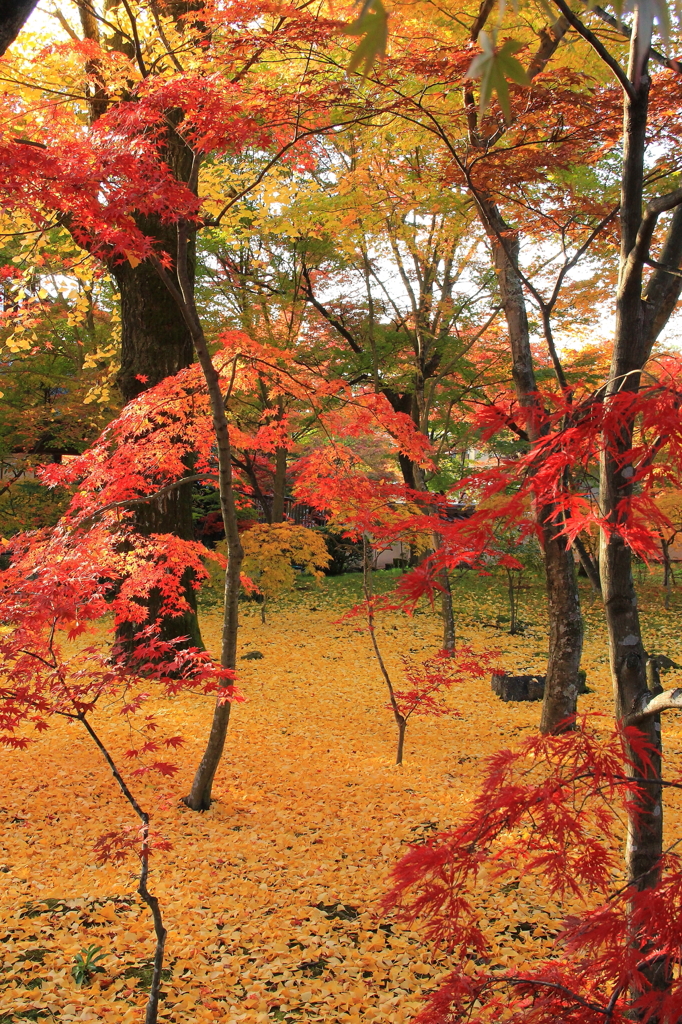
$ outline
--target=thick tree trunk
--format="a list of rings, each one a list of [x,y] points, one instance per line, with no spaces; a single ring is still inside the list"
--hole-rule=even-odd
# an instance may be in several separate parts
[[[616,713],[620,721],[626,721],[647,691],[646,656],[641,636],[640,622],[632,570],[632,556],[618,529],[619,521],[632,494],[632,469],[622,457],[632,446],[634,423],[624,423],[616,445],[604,446],[601,467],[600,505],[610,527],[602,533],[600,562]],[[645,320],[645,304],[642,300],[643,264],[631,258],[641,226],[649,78],[644,74],[633,97],[625,97],[623,168],[621,202],[621,256],[613,358],[605,403],[622,391],[638,391],[641,371],[650,353],[652,339]],[[629,813],[626,859],[630,883],[641,890],[655,885],[659,877],[663,837],[663,821],[660,779],[660,757],[654,757],[651,764],[641,763],[635,757],[635,777],[642,781],[643,791],[638,807]],[[652,716],[638,726],[650,744],[660,750],[660,717]]]
[[[37,0],[4,0],[0,14],[0,56],[2,56],[17,37],[36,5]]]
[[[136,515],[136,528],[144,537],[154,533],[171,533],[183,539],[194,540],[191,499],[192,484],[174,489],[162,498],[139,506]],[[196,592],[192,584],[193,574],[188,570],[182,578],[183,595],[190,606],[183,615],[175,617],[161,617],[161,595],[156,588],[152,590],[146,602],[148,623],[156,623],[162,638],[168,640],[186,637],[188,646],[204,647],[198,621]],[[125,649],[130,649],[141,626],[126,622],[117,630],[117,643]]]
[[[121,298],[122,348],[118,384],[125,402],[131,401],[142,392],[190,365],[194,359],[194,347],[191,333],[175,303],[169,299],[168,291],[152,264],[146,261],[133,266],[128,262],[112,265],[110,269],[117,283]],[[149,502],[136,513],[136,528],[143,535],[171,533],[183,539],[193,539],[192,504],[192,486],[188,485],[177,489],[162,501]],[[197,615],[196,593],[192,585],[192,576],[188,571],[182,581],[182,593],[189,607],[183,616],[159,619],[160,594],[152,592],[148,602],[148,622],[158,622],[162,636],[167,640],[187,636],[191,646],[203,646]],[[154,238],[161,249],[174,256],[176,247],[176,227],[154,218],[137,217],[137,225],[147,235]],[[191,157],[178,139],[173,135],[168,141],[165,154],[179,180],[187,181],[191,172]],[[140,627],[127,624],[118,631],[117,641],[126,645],[132,644]],[[193,287],[195,272],[195,253],[193,236],[188,247],[188,272]]]
[[[118,384],[125,402],[129,402],[143,391],[191,364],[194,358],[192,338],[174,304],[169,299],[167,290],[152,266],[146,261],[134,267],[127,263],[112,266],[111,270],[120,291],[122,334],[121,367],[118,377]],[[175,253],[172,227],[147,219],[137,222],[140,229],[155,239],[166,252]]]
[[[642,640],[632,568],[632,554],[621,533],[621,523],[627,520],[636,467],[630,465],[628,454],[632,448],[635,426],[633,418],[622,420],[615,440],[608,430],[601,460],[600,506],[607,525],[602,531],[600,563],[616,714],[622,723],[634,722],[655,753],[642,760],[630,748],[634,779],[641,784],[640,797],[628,810],[626,864],[630,885],[641,891],[655,886],[660,877],[663,842],[663,808],[661,778],[661,733],[660,714],[638,716],[637,709],[652,699],[649,688],[658,689],[656,673],[648,661]],[[646,27],[646,40],[639,41],[640,17],[635,18],[628,73],[629,88],[624,87],[623,162],[620,213],[621,244],[614,344],[611,368],[604,399],[606,408],[622,392],[638,392],[641,376],[655,341],[676,306],[682,286],[682,189],[677,189],[649,202],[643,210],[649,84],[647,70],[635,66],[649,46],[650,27]],[[671,971],[651,947],[638,948],[644,962],[641,971],[654,989],[666,990],[671,984]],[[644,269],[651,259],[649,251],[660,213],[674,211],[655,267],[648,281],[644,282]],[[676,706],[674,690],[664,706]]]

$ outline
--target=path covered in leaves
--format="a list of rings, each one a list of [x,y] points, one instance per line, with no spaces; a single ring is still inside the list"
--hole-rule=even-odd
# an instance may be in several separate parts
[[[180,773],[159,791],[138,784],[137,790],[154,812],[154,825],[174,847],[153,857],[152,888],[160,898],[169,933],[163,1019],[181,1024],[205,1020],[264,1022],[281,1020],[399,1024],[410,1019],[447,969],[447,957],[432,957],[428,946],[379,907],[389,871],[404,847],[454,823],[474,793],[484,757],[538,725],[539,704],[501,704],[482,679],[451,693],[449,700],[462,717],[412,720],[408,728],[405,765],[394,768],[395,730],[362,620],[338,620],[352,595],[333,581],[324,591],[304,590],[274,612],[264,627],[255,609],[247,608],[241,640],[240,683],[248,701],[236,707],[211,811],[196,815],[181,804],[205,739],[212,702],[180,697],[157,708],[188,741],[179,754]],[[58,723],[26,752],[2,754],[0,877],[3,968],[0,977],[0,1022],[29,1019],[139,1022],[153,949],[148,914],[135,895],[136,864],[98,867],[91,850],[97,836],[132,821],[96,751],[76,727]],[[500,650],[500,663],[509,671],[543,671],[546,646],[540,591],[527,595],[527,632],[512,638],[494,625],[502,604],[495,588],[460,586],[456,593],[460,639],[477,650]],[[499,965],[544,949],[555,933],[559,911],[539,890],[498,891],[493,885],[483,907],[498,938]],[[400,679],[400,654],[419,661],[439,648],[438,618],[427,608],[411,618],[384,616],[378,633],[390,670]],[[582,698],[581,710],[611,712],[607,654],[597,606],[587,607],[588,637],[584,663],[592,693]],[[676,611],[662,612],[662,599],[651,589],[650,601],[657,606],[649,646],[682,662],[682,642],[675,636]],[[103,970],[79,988],[72,974],[77,954],[92,945],[101,947]],[[210,610],[203,619],[206,642],[217,649],[219,621]],[[664,734],[667,752],[682,750],[682,730],[672,721]],[[127,744],[102,714],[100,726],[119,753]],[[668,813],[668,829],[677,834],[680,815]]]

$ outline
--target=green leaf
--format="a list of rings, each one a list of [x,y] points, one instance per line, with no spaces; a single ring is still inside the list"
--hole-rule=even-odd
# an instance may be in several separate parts
[[[360,36],[361,40],[353,53],[348,66],[349,74],[363,65],[362,75],[366,76],[377,60],[385,55],[388,36],[388,14],[381,0],[364,0],[362,8],[358,17],[344,29],[346,35]]]
[[[513,55],[524,47],[514,40],[507,40],[498,50],[495,45],[496,40],[495,33],[490,36],[482,31],[478,37],[482,52],[475,57],[469,69],[467,78],[480,80],[480,113],[482,117],[490,103],[492,97],[495,93],[507,123],[511,122],[511,112],[508,81],[527,87],[531,81],[522,65]]]

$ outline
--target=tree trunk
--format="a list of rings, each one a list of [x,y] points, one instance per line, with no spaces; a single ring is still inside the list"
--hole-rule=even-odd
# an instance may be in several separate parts
[[[555,732],[563,722],[571,721],[576,712],[579,687],[579,673],[583,641],[583,625],[574,562],[571,551],[563,537],[556,536],[557,528],[546,524],[543,528],[544,556],[550,634],[547,676],[540,728],[543,733]],[[550,510],[543,510],[540,516],[545,518],[550,514]]]
[[[112,265],[110,269],[117,283],[121,299],[122,347],[118,384],[124,400],[127,404],[144,391],[192,364],[194,357],[194,347],[191,333],[175,303],[169,300],[168,291],[152,264],[146,261],[133,266],[128,262]],[[155,501],[141,507],[135,516],[136,528],[141,535],[172,533],[183,539],[194,539],[192,515],[192,485],[179,488],[162,501]],[[192,585],[192,573],[186,572],[182,580],[182,592],[189,608],[182,617],[164,617],[158,623],[164,640],[187,636],[191,646],[203,646],[197,614],[196,593]],[[176,247],[176,225],[163,223],[159,218],[137,217],[137,226],[147,235],[154,238],[162,250],[174,256]],[[191,172],[191,157],[175,135],[169,136],[164,154],[179,180],[187,181]],[[117,635],[117,642],[129,647],[141,626],[124,623]],[[160,595],[152,591],[148,603],[147,622],[156,622],[159,613]],[[195,272],[195,249],[192,235],[188,253],[188,273],[193,288]]]
[[[600,505],[610,527],[602,532],[600,562],[616,713],[619,721],[626,721],[647,690],[646,655],[643,645],[632,568],[632,553],[617,528],[632,495],[632,469],[622,457],[632,446],[634,422],[625,422],[615,445],[612,438],[602,447]],[[650,340],[647,336],[642,298],[643,266],[630,258],[635,247],[642,220],[642,203],[649,78],[643,75],[633,98],[625,97],[623,167],[621,201],[621,260],[616,312],[616,328],[610,376],[605,398],[606,403],[621,391],[638,391],[641,371],[650,353]],[[663,836],[663,821],[660,779],[660,757],[653,756],[651,764],[640,763],[630,750],[635,765],[634,776],[643,783],[643,794],[636,808],[629,811],[626,859],[629,880],[639,891],[651,887],[659,880]],[[638,726],[651,745],[660,750],[660,716],[652,716]]]
[[[535,511],[542,541],[549,622],[549,654],[540,731],[547,733],[555,732],[576,713],[579,684],[578,676],[583,644],[583,630],[578,587],[571,554],[559,532],[559,527],[550,521],[553,509],[545,506]],[[495,204],[486,196],[476,195],[480,218],[491,243],[502,304],[507,322],[512,358],[512,374],[519,404],[526,413],[525,427],[531,444],[540,437],[539,411],[526,306],[522,282],[517,270],[520,248],[518,234],[509,228]]]
[[[127,262],[112,266],[111,271],[120,290],[122,334],[121,365],[118,377],[118,384],[125,402],[129,402],[142,392],[192,364],[194,357],[192,337],[153,267],[146,260],[133,267]],[[144,233],[154,238],[164,251],[173,255],[175,246],[173,225],[164,225],[154,218],[137,218],[137,225]],[[192,259],[192,279],[195,277]]]
[[[663,583],[665,594],[664,605],[667,611],[670,606],[670,592],[672,572],[669,548],[669,543],[661,534],[660,538],[663,561],[664,569],[664,579]]]
[[[455,620],[450,582],[446,567],[444,567],[437,574],[438,581],[442,588],[441,595],[441,614],[443,626],[443,650],[454,654],[456,641]],[[411,489],[429,494],[422,468],[401,453],[398,458],[405,485]],[[419,423],[418,404],[413,396],[399,394],[386,388],[383,393],[395,411],[409,414],[418,430],[423,426]],[[411,546],[409,566],[419,564]],[[434,549],[438,550],[441,545],[441,537],[434,533]]]
[[[277,448],[275,454],[275,471],[273,483],[272,518],[272,523],[279,523],[283,522],[284,516],[284,504],[286,485],[287,457],[288,453],[286,448]]]
[[[221,666],[234,670],[236,666],[238,623],[238,599],[240,587],[240,572],[244,554],[239,535],[233,483],[232,454],[226,407],[219,374],[215,367],[196,306],[189,259],[188,226],[180,221],[177,227],[177,277],[172,276],[157,259],[154,265],[189,329],[203,373],[209,396],[218,457],[218,472],[221,509],[228,550],[228,563],[225,578],[225,591],[221,654]],[[207,810],[211,805],[213,781],[223,752],[229,722],[231,706],[226,692],[217,697],[208,743],[185,802],[192,810]],[[198,158],[193,169],[193,176],[198,175]]]
[[[28,18],[36,5],[37,0],[6,0],[0,15],[0,55],[1,57],[16,38],[22,29],[25,22]]]
[[[194,540],[191,500],[192,484],[174,489],[162,498],[139,506],[135,516],[136,530],[144,536],[156,533],[172,533],[182,539]],[[167,640],[188,637],[188,646],[204,647],[198,621],[196,592],[193,586],[193,573],[188,569],[181,579],[183,594],[190,607],[182,616],[160,618],[161,595],[157,588],[152,589],[145,603],[147,610],[147,623],[157,623],[161,638]],[[135,642],[135,637],[144,624],[123,623],[117,630],[117,645],[129,650]]]
[[[601,594],[601,583],[598,564],[595,563],[580,536],[576,536],[573,541],[573,546],[578,555],[584,574],[590,581],[595,594]]]
[[[439,581],[443,587],[441,598],[441,613],[443,624],[443,642],[442,649],[449,654],[454,654],[456,647],[456,635],[451,586],[447,569],[444,568],[439,575]]]

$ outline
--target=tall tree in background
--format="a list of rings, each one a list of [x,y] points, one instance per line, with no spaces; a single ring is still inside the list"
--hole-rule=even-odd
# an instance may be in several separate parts
[[[525,109],[505,107],[500,116],[480,117],[469,76],[471,47],[458,26],[444,30],[443,46],[437,58],[419,55],[413,43],[375,74],[378,81],[397,98],[397,108],[412,128],[417,124],[436,146],[437,162],[444,184],[468,195],[487,239],[499,302],[506,320],[518,414],[508,422],[524,442],[532,446],[542,437],[546,412],[538,403],[538,386],[532,349],[528,297],[537,305],[541,328],[562,394],[570,391],[554,340],[552,318],[556,316],[562,288],[569,282],[571,269],[582,259],[613,218],[616,202],[604,187],[600,196],[590,177],[583,197],[579,177],[575,191],[570,181],[571,170],[591,164],[618,133],[613,109],[584,83],[581,95],[579,74],[571,70],[543,75],[569,24],[561,16],[551,26],[536,21],[540,41],[526,71],[514,58],[515,74],[528,84],[537,80]],[[537,509],[537,523],[543,551],[550,623],[550,644],[541,729],[551,733],[575,713],[583,631],[573,554],[551,507]],[[476,17],[472,16],[471,40],[477,39],[494,7],[485,3]],[[542,251],[524,267],[520,244],[524,233]],[[576,543],[594,579],[597,574],[578,538]],[[554,242],[561,256],[547,259],[546,248]],[[556,183],[545,174],[550,166],[558,172]],[[575,216],[575,203],[583,200],[580,217]]]
[[[643,737],[626,750],[638,796],[628,807],[627,876],[633,890],[653,888],[660,881],[663,847],[660,759],[660,711],[679,706],[679,690],[654,695],[647,688],[645,652],[632,570],[631,531],[638,528],[635,486],[645,475],[677,426],[662,422],[658,441],[640,454],[638,429],[642,410],[637,400],[653,345],[678,303],[682,285],[682,189],[678,187],[681,65],[651,46],[655,23],[664,49],[670,32],[666,7],[655,7],[644,0],[636,5],[630,23],[620,23],[601,9],[580,19],[563,0],[552,0],[559,20],[545,30],[543,43],[558,62],[568,36],[586,61],[598,61],[615,81],[622,100],[623,119],[613,123],[611,144],[601,152],[615,151],[619,191],[610,216],[608,210],[591,211],[585,202],[582,240],[573,243],[578,258],[616,216],[620,253],[616,287],[610,297],[616,316],[610,376],[583,407],[573,410],[571,391],[561,380],[562,366],[555,366],[566,404],[565,433],[558,429],[555,449],[561,467],[553,481],[559,507],[563,504],[565,461],[560,455],[570,451],[570,435],[593,405],[604,411],[598,521],[601,527],[600,563],[616,715],[622,725],[636,725]],[[523,294],[532,296],[541,314],[546,343],[551,344],[552,300],[559,295],[555,288],[548,303],[521,264],[517,233],[499,213],[499,200],[490,191],[490,176],[495,184],[498,198],[514,200],[514,189],[504,189],[489,175],[487,184],[474,176],[474,164],[486,163],[477,157],[469,165],[441,119],[437,128],[478,207],[495,252],[500,291],[510,315],[510,335],[523,342],[514,375],[519,375],[519,399],[526,402],[534,437],[542,438],[541,420],[535,428],[535,381],[524,355],[527,317]],[[494,153],[495,140],[533,108],[533,97],[543,89],[540,75],[529,74],[512,55],[519,46],[508,38],[502,46],[496,47],[496,34],[483,40],[484,50],[473,66],[459,66],[470,132],[486,132],[484,149]],[[651,946],[638,947],[639,956],[647,955],[637,967],[651,988],[665,990],[670,984],[671,960],[650,956]],[[540,150],[547,150],[539,180],[546,195],[551,189],[555,174],[550,170],[550,155],[564,128],[558,124],[550,134],[543,130]],[[560,542],[563,525],[553,499],[540,511],[539,526]],[[593,119],[603,99],[608,104],[613,95],[612,85],[589,85]],[[487,110],[487,129],[476,115],[475,98],[467,82],[470,74],[479,75],[482,110]],[[564,255],[558,284],[575,262]],[[574,116],[577,106],[575,94],[565,109],[565,117]],[[592,124],[595,142],[608,119]],[[612,41],[614,30],[625,38],[622,47]],[[483,4],[484,21],[492,12],[493,4]],[[507,80],[532,86],[529,94]],[[664,69],[652,77],[651,60]],[[498,107],[490,108],[491,95],[497,93]],[[413,116],[418,105],[408,97]],[[474,27],[475,39],[483,22]]]
[[[407,417],[416,429],[429,438],[440,401],[450,388],[450,409],[474,386],[469,354],[494,321],[497,310],[490,312],[491,300],[485,274],[481,274],[477,258],[478,240],[470,236],[470,216],[458,198],[439,193],[419,145],[412,146],[410,137],[397,139],[378,121],[365,132],[327,149],[329,165],[318,172],[318,192],[307,199],[325,227],[335,218],[345,225],[343,238],[329,234],[325,243],[311,238],[304,253],[300,289],[342,349],[337,359],[347,380],[369,386],[388,400],[395,413]],[[406,454],[398,454],[402,479],[426,514],[432,513],[434,499],[429,497],[432,475]],[[447,569],[439,570],[443,623],[443,649],[453,651],[455,642],[454,615]],[[445,434],[435,452],[444,458],[449,450],[447,435],[451,417],[444,417]],[[435,530],[431,547],[438,548],[442,541]]]

